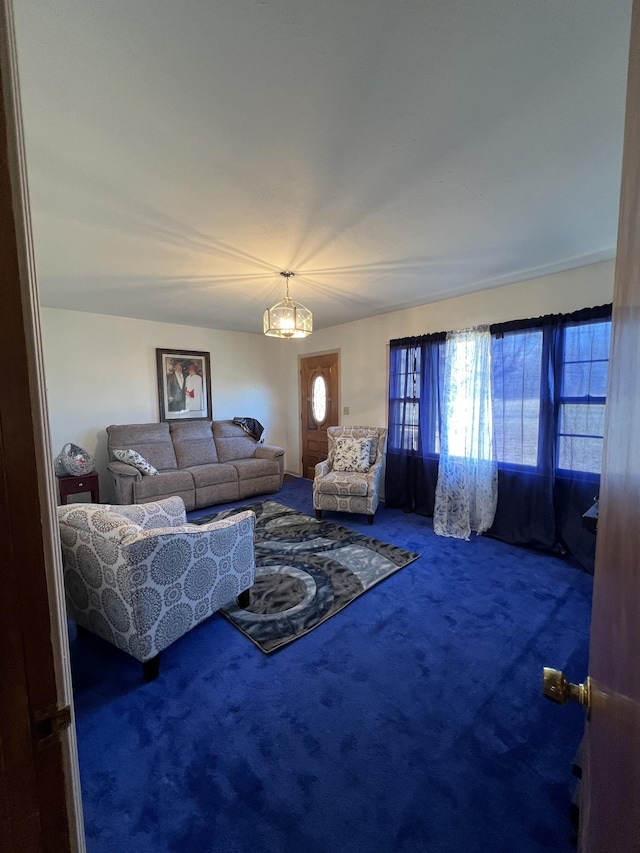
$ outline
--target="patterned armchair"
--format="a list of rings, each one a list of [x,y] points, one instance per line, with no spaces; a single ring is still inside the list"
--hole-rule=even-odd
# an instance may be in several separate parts
[[[151,681],[159,673],[159,653],[192,628],[253,585],[255,568],[253,538],[255,514],[248,510],[230,518],[199,525],[187,524],[184,503],[180,497],[171,497],[160,501],[130,506],[117,506],[82,503],[58,507],[68,616],[78,624],[80,634],[85,629],[104,638],[142,663],[145,680]]]
[[[368,523],[372,524],[379,501],[379,493],[387,430],[380,427],[335,426],[327,428],[328,446],[328,459],[316,465],[313,486],[313,500],[316,518],[320,519],[324,510],[367,514]]]

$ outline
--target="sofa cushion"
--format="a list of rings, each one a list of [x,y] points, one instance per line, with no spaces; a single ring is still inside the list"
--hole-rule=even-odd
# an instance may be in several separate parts
[[[314,490],[321,494],[347,496],[367,496],[369,485],[366,477],[352,472],[331,472],[320,479],[314,480]]]
[[[232,482],[236,483],[238,479],[238,474],[235,467],[231,464],[215,463],[216,464],[194,466],[184,469],[192,475],[195,486],[198,489],[209,486]]]
[[[114,449],[133,449],[146,459],[152,466],[159,470],[169,470],[177,468],[177,462],[169,429],[169,423],[145,424],[113,425],[107,427],[108,441],[108,447],[111,459],[115,458],[113,453]]]
[[[238,473],[238,477],[241,481],[249,479],[274,475],[279,476],[280,471],[278,462],[276,460],[260,458],[245,459],[235,460],[230,463]]]
[[[174,421],[170,423],[170,432],[178,465],[181,469],[193,466],[215,463],[219,462],[210,421],[192,420],[190,421]]]
[[[190,472],[175,470],[160,473],[156,476],[150,477],[143,477],[134,484],[136,502],[144,502],[148,500],[153,500],[170,495],[179,495],[186,492],[194,492],[193,478]]]
[[[219,462],[228,462],[240,459],[253,458],[257,443],[245,433],[241,427],[231,421],[214,421],[212,425],[214,439],[218,456]]]

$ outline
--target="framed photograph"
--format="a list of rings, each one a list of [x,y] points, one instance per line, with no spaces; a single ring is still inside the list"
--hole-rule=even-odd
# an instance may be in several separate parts
[[[176,419],[212,419],[212,409],[209,353],[196,351],[156,349],[158,390],[160,422]]]

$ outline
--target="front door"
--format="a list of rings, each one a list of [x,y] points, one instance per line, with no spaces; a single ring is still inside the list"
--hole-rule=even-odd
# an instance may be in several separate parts
[[[302,447],[302,476],[313,480],[316,464],[326,459],[328,450],[327,427],[339,424],[338,399],[339,378],[338,373],[338,352],[300,358]]]
[[[591,684],[591,715],[586,727],[580,823],[580,853],[631,853],[640,849],[640,419],[640,161],[640,0],[634,0],[632,21],[617,257],[613,309],[611,352],[604,451],[597,539],[589,669]]]

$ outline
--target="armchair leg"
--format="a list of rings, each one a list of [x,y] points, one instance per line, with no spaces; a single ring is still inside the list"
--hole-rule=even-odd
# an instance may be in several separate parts
[[[159,673],[160,660],[160,656],[158,653],[156,656],[142,663],[143,675],[144,681],[148,683],[156,679]]]
[[[373,525],[374,520],[374,516],[372,513],[371,515],[367,515],[367,521],[369,525]]]
[[[316,520],[321,520],[322,518],[322,511],[321,509],[317,509],[316,508],[315,513]]]
[[[250,602],[250,588],[245,590],[237,596],[237,604],[240,608],[245,609],[249,606]]]

